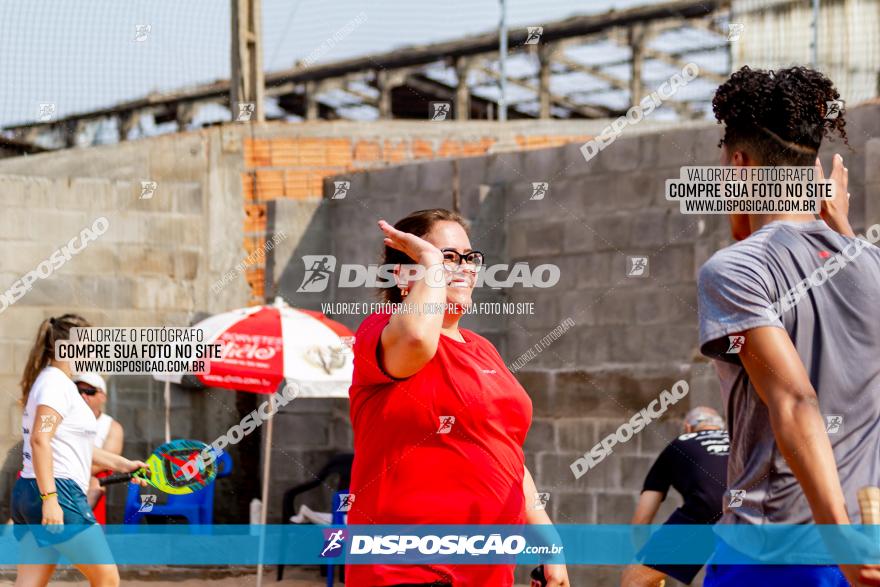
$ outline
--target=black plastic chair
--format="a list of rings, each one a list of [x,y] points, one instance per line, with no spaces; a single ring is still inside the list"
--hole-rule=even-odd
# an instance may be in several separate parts
[[[326,480],[334,476],[338,476],[338,482],[334,492],[348,490],[350,485],[352,464],[354,456],[352,453],[341,453],[333,457],[323,466],[314,479],[293,487],[285,492],[282,501],[282,524],[291,524],[290,518],[295,514],[296,498],[301,494],[325,484]],[[283,577],[284,565],[280,563],[277,568],[277,580],[281,581]],[[344,566],[341,575],[344,583]]]

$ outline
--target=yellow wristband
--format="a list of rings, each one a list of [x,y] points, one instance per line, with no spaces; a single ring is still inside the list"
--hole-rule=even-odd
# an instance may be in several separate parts
[[[44,501],[53,496],[57,496],[57,492],[53,491],[45,494],[40,494],[40,497],[42,501]]]

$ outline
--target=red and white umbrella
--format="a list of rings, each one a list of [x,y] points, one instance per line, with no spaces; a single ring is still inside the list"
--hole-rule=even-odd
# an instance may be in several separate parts
[[[298,392],[297,397],[347,397],[352,374],[352,347],[354,335],[347,327],[326,317],[320,312],[291,308],[278,297],[273,305],[237,309],[212,316],[196,324],[193,328],[203,331],[203,342],[222,344],[222,353],[219,359],[209,360],[208,372],[195,375],[205,385],[263,394],[275,393],[285,379],[295,384]],[[180,383],[184,373],[157,374],[153,376],[160,381]]]
[[[204,342],[222,344],[221,359],[210,360],[208,373],[196,375],[205,385],[263,394],[274,393],[284,379],[296,383],[299,397],[347,397],[352,375],[352,344],[355,336],[347,327],[328,318],[319,312],[291,308],[278,299],[274,305],[239,309],[209,317],[193,327],[204,331]]]

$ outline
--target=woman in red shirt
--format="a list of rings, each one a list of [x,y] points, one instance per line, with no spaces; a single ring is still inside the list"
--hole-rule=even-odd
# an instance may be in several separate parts
[[[446,209],[416,211],[393,226],[383,220],[378,223],[385,236],[385,265],[394,265],[397,286],[385,289],[385,301],[424,311],[409,313],[378,312],[367,317],[356,332],[354,372],[350,395],[355,454],[350,492],[355,496],[349,515],[349,524],[551,524],[546,512],[535,507],[536,484],[525,466],[522,448],[532,419],[531,399],[506,367],[495,347],[484,338],[458,326],[463,312],[471,303],[471,295],[483,255],[472,249],[463,217]],[[350,587],[434,585],[460,587],[512,587],[514,564],[504,565],[348,565],[345,583]],[[549,587],[569,586],[565,565],[544,565]]]

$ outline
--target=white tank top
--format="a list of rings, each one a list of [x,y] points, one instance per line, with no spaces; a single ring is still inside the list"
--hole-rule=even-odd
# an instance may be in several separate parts
[[[75,481],[85,494],[88,490],[93,450],[96,432],[96,417],[80,395],[73,381],[63,372],[55,367],[47,366],[39,374],[30,390],[22,418],[23,450],[23,464],[21,476],[25,478],[35,478],[30,443],[31,432],[35,426],[44,431],[57,427],[51,442],[54,478],[69,479]],[[62,419],[59,425],[48,414],[35,423],[36,412],[39,405],[44,405],[56,411]]]
[[[102,413],[97,419],[97,426],[95,440],[95,446],[103,449],[103,446],[109,433],[113,419],[107,413]]]

